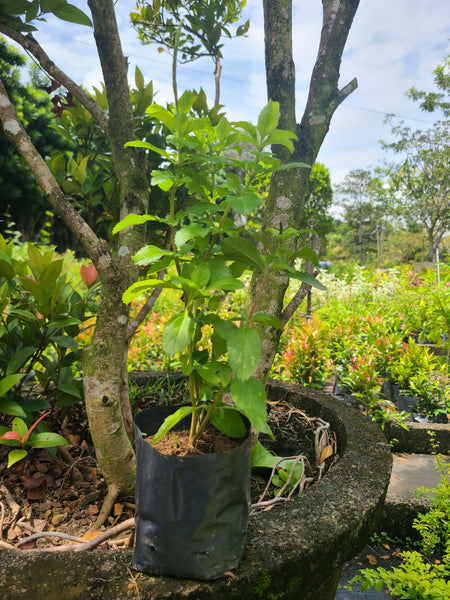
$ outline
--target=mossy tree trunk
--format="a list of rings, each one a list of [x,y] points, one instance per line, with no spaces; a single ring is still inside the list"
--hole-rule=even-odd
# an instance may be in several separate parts
[[[273,174],[264,215],[264,231],[268,227],[279,228],[293,227],[299,230],[309,228],[309,223],[305,221],[305,205],[311,168],[315,161],[330,124],[332,116],[339,105],[357,86],[357,80],[353,80],[342,89],[338,88],[339,72],[342,55],[359,0],[323,0],[323,21],[319,49],[311,79],[308,99],[301,122],[297,124],[295,105],[295,71],[292,47],[292,0],[264,0],[265,52],[267,89],[269,99],[279,102],[281,114],[280,127],[295,132],[298,137],[294,153],[289,156],[286,151],[274,146],[273,151],[284,162],[293,161],[306,163],[310,168],[291,169]],[[253,309],[281,317],[285,324],[292,312],[283,306],[288,283],[287,277],[272,277],[269,283],[263,274],[255,272],[251,284],[249,303]],[[281,331],[272,327],[260,327],[263,349],[257,375],[264,379],[268,374],[278,347]],[[305,296],[309,286],[302,285],[302,292]],[[269,239],[273,248],[276,243],[275,238]]]
[[[124,356],[128,348],[129,307],[122,303],[122,293],[139,276],[131,257],[143,243],[143,229],[135,227],[121,233],[113,245],[99,239],[68,201],[43,159],[37,152],[15,113],[4,88],[0,85],[0,116],[5,132],[30,167],[52,206],[76,236],[95,265],[102,285],[97,317],[92,342],[84,352],[83,371],[86,405],[90,428],[99,464],[109,488],[115,495],[133,496],[135,481],[135,459],[131,439],[132,435],[130,403],[120,401],[127,384],[126,362]],[[29,51],[49,74],[63,83],[86,109],[90,111],[108,135],[115,169],[120,187],[121,218],[132,212],[141,214],[148,209],[148,185],[146,177],[146,159],[143,151],[133,148],[125,148],[125,143],[134,139],[134,122],[127,77],[128,66],[122,51],[112,0],[89,0],[94,26],[94,33],[103,72],[110,114],[105,114],[95,102],[51,61],[30,33],[25,36],[1,24],[1,30]]]

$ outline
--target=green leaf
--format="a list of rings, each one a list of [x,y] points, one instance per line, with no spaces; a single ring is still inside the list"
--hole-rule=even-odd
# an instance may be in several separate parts
[[[81,399],[81,392],[79,388],[75,385],[71,383],[58,383],[57,388],[57,389],[65,394]]]
[[[66,348],[67,348],[74,351],[78,349],[78,345],[77,341],[73,338],[69,336],[63,335],[65,336],[51,336],[50,340],[54,343],[61,347]]]
[[[279,107],[279,103],[270,100],[267,104],[261,111],[258,118],[258,122],[257,127],[260,134],[261,138],[264,138],[270,133],[277,129],[280,113]]]
[[[44,260],[43,256],[39,250],[33,244],[29,243],[27,245],[27,251],[32,272],[35,277],[38,281],[40,273],[44,266]]]
[[[12,423],[12,430],[18,433],[20,437],[21,441],[25,437],[28,431],[28,427],[24,420],[23,419],[19,417],[15,417]]]
[[[235,196],[227,196],[226,201],[231,207],[234,210],[246,216],[255,211],[262,202],[262,198],[258,194],[254,192],[247,192],[246,194]]]
[[[225,291],[233,291],[239,289],[246,288],[243,282],[237,279],[230,277],[226,277],[228,278],[217,279],[210,283],[207,288],[209,290],[215,289]]]
[[[28,443],[31,447],[36,448],[44,448],[60,446],[68,444],[67,440],[59,434],[51,432],[44,432],[40,433],[36,433],[30,436]]]
[[[157,186],[164,191],[167,191],[171,189],[174,183],[174,176],[171,172],[167,171],[153,170],[152,172],[151,183],[153,186]]]
[[[10,359],[8,363],[7,370],[8,375],[16,373],[31,356],[36,352],[37,352],[38,348],[28,346],[22,348],[13,355]]]
[[[200,264],[192,270],[191,278],[193,282],[198,288],[203,289],[207,284],[210,278],[210,270],[208,266],[204,264]]]
[[[49,327],[67,327],[81,325],[82,321],[73,317],[56,317],[49,322]]]
[[[216,314],[210,313],[204,316],[203,322],[213,325],[214,329],[221,338],[227,339],[230,332],[235,331],[236,327],[231,321],[222,319]]]
[[[167,323],[163,332],[162,341],[162,345],[165,352],[170,356],[171,356],[185,349],[192,339],[195,324],[192,318],[188,315],[187,311],[173,316]]]
[[[5,251],[0,250],[0,276],[5,278],[9,280],[14,278],[15,274],[12,261],[9,255]]]
[[[147,292],[151,289],[159,288],[166,289],[179,289],[177,286],[169,282],[165,282],[155,278],[156,279],[149,279],[138,282],[130,286],[123,294],[122,299],[125,304],[128,304],[137,297],[145,292]]]
[[[44,268],[41,273],[38,282],[40,287],[48,291],[56,282],[60,276],[64,261],[60,259],[53,262]]]
[[[167,110],[163,107],[157,104],[153,104],[146,108],[146,113],[151,117],[157,119],[163,123],[170,131],[174,131],[174,115]]]
[[[225,388],[231,380],[231,370],[228,365],[221,362],[215,361],[211,361],[203,365],[196,365],[195,369],[201,378],[210,383],[214,385],[219,384]]]
[[[62,2],[59,7],[51,11],[55,16],[62,20],[68,21],[69,22],[87,26],[92,27],[92,22],[90,18],[85,13],[75,6],[65,2]]]
[[[258,322],[272,327],[278,329],[282,330],[284,326],[282,322],[278,317],[270,315],[266,313],[261,312],[257,312],[251,317],[251,322]]]
[[[8,460],[7,468],[9,468],[13,465],[21,460],[27,456],[27,451],[23,449],[17,449],[9,451]]]
[[[169,251],[158,247],[153,245],[147,245],[142,248],[133,256],[133,260],[136,264],[141,266],[153,263],[160,259],[164,256],[173,254]]]
[[[16,373],[8,375],[0,380],[0,396],[2,396],[18,383],[25,375],[25,373]],[[16,414],[11,412],[8,412],[2,408],[2,403],[5,399],[0,399],[0,412],[3,412],[7,414]],[[18,416],[26,416],[24,413]]]
[[[138,66],[136,64],[135,71],[135,83],[138,90],[143,90],[145,86],[144,76],[143,75]]]
[[[211,422],[221,432],[231,438],[245,438],[247,431],[241,415],[234,408],[230,407],[222,406],[213,411],[211,415]]]
[[[293,258],[302,258],[308,260],[317,266],[319,264],[319,260],[317,255],[315,251],[311,248],[306,246],[302,248],[293,254]]]
[[[233,260],[244,264],[249,268],[256,268],[262,270],[264,269],[264,261],[262,256],[254,244],[247,239],[240,237],[227,237],[222,242],[222,251],[225,257],[229,260]]]
[[[228,358],[231,366],[240,380],[246,380],[250,378],[254,372],[258,364],[261,352],[261,341],[258,332],[244,323],[239,327],[229,332],[227,338]]]
[[[20,404],[13,400],[8,398],[0,398],[0,413],[2,413],[14,416],[18,416],[24,418],[28,417]],[[3,380],[0,383],[1,384]]]
[[[231,380],[231,393],[237,409],[241,411],[249,420],[252,425],[257,431],[271,435],[273,437],[270,428],[267,423],[266,394],[264,385],[258,380],[251,378],[245,381],[238,379]]]
[[[326,287],[315,278],[315,277],[304,272],[296,271],[293,269],[288,271],[288,276],[291,278],[302,281],[302,282],[306,283],[312,287],[321,290],[326,290]]]
[[[175,237],[175,241],[178,246],[183,246],[187,242],[197,237],[204,237],[209,234],[209,230],[198,223],[194,223],[189,225],[182,227],[177,231]]]
[[[281,457],[274,455],[263,446],[260,441],[258,441],[253,449],[251,456],[251,468],[264,468],[273,469],[281,459]]]
[[[140,225],[148,221],[152,221],[156,220],[156,217],[149,215],[145,215],[129,214],[113,227],[112,233],[115,234],[124,229],[131,226],[136,225]]]
[[[197,408],[190,406],[182,406],[174,413],[165,419],[165,420],[152,439],[153,444],[157,442],[167,433],[178,423],[186,417],[193,413]]]

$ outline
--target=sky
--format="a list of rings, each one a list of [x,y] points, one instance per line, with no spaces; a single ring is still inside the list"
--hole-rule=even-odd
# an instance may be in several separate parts
[[[450,52],[450,13],[448,0],[361,0],[348,40],[341,67],[340,88],[356,76],[359,86],[337,110],[318,158],[330,171],[333,183],[339,183],[350,170],[376,167],[387,156],[379,143],[380,138],[389,142],[391,126],[383,121],[387,114],[393,113],[412,129],[428,128],[436,117],[420,111],[419,107],[404,95],[411,86],[427,91],[433,89],[433,70]],[[265,80],[262,0],[248,0],[242,19],[251,19],[248,37],[228,40],[223,49],[221,88],[221,101],[230,119],[256,121],[259,112],[267,101]],[[89,87],[98,85],[102,78],[92,33],[89,28],[64,22],[50,16],[35,35],[53,61],[77,82]],[[135,5],[135,0],[117,0],[115,4],[124,53],[129,58],[131,82],[137,64],[147,80],[153,80],[158,102],[172,101],[171,74],[171,57],[167,52],[159,53],[155,45],[143,46],[130,24],[128,15]],[[296,68],[297,121],[301,120],[320,35],[323,5],[320,0],[294,0],[293,24],[294,56]],[[212,106],[214,96],[213,61],[205,58],[192,64],[178,66],[179,89],[204,87]],[[89,13],[86,0],[69,0]]]

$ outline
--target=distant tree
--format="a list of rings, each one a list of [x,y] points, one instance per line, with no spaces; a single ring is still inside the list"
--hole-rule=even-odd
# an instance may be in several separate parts
[[[398,205],[403,211],[406,220],[414,220],[421,225],[427,236],[427,261],[435,260],[435,251],[450,226],[450,57],[446,57],[441,65],[434,70],[436,91],[426,92],[411,88],[406,95],[416,102],[420,102],[420,108],[428,113],[440,112],[444,118],[436,122],[430,129],[413,131],[401,123],[392,127],[392,132],[396,139],[393,143],[382,142],[383,146],[399,155],[399,161],[391,166],[393,180],[397,186],[400,197]]]
[[[441,65],[438,65],[434,71],[434,81],[437,91],[428,92],[420,91],[413,87],[407,92],[407,96],[414,101],[419,101],[421,109],[426,112],[442,111],[444,118],[450,118],[450,56],[447,56]]]
[[[137,30],[141,41],[146,44],[156,43],[161,47],[173,52],[177,43],[177,52],[182,62],[188,62],[204,56],[210,57],[214,60],[215,94],[215,104],[219,104],[220,92],[220,81],[223,37],[231,38],[246,35],[250,25],[248,20],[233,31],[230,26],[239,20],[243,8],[247,0],[210,0],[206,3],[202,0],[137,0],[137,8],[130,15],[133,24]]]
[[[398,191],[397,204],[408,219],[413,219],[420,223],[427,236],[428,243],[427,254],[427,261],[434,260],[436,246],[440,244],[445,233],[450,227],[450,142],[449,121],[438,121],[431,129],[413,131],[408,127],[399,124],[391,129],[397,141],[383,145],[404,157],[399,162],[391,165],[392,180]]]
[[[333,223],[333,219],[329,212],[333,198],[333,190],[331,184],[330,174],[327,168],[321,163],[314,163],[311,172],[308,184],[308,193],[305,204],[306,215],[304,219],[305,223],[311,222],[311,226],[317,234],[321,240],[321,245],[324,245],[326,236],[331,230]]]

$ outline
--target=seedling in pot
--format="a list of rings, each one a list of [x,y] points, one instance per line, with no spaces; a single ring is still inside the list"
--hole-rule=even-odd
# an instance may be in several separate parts
[[[66,439],[58,434],[50,432],[42,432],[32,433],[35,428],[49,413],[49,411],[36,420],[30,427],[18,416],[13,420],[11,430],[4,426],[0,426],[0,444],[15,447],[8,453],[8,462],[7,467],[9,468],[13,465],[27,456],[28,452],[26,446],[33,448],[49,448],[64,445],[68,443]]]
[[[278,129],[279,106],[271,101],[261,112],[256,126],[245,122],[231,123],[224,117],[198,108],[198,95],[186,91],[174,107],[149,106],[147,113],[165,133],[167,146],[163,149],[145,141],[129,143],[158,153],[167,161],[168,169],[152,171],[152,184],[168,194],[168,215],[129,215],[113,228],[115,233],[127,227],[155,221],[168,232],[169,246],[147,245],[135,254],[134,260],[137,265],[147,268],[147,278],[131,286],[122,297],[127,304],[140,295],[158,288],[177,290],[183,306],[166,324],[162,341],[166,354],[178,357],[180,369],[188,377],[190,402],[168,418],[153,438],[156,442],[184,417],[191,415],[190,444],[194,446],[209,421],[229,437],[245,437],[246,431],[241,415],[245,416],[257,431],[271,434],[267,423],[265,386],[254,377],[261,353],[261,340],[254,326],[257,322],[280,329],[283,325],[278,318],[255,311],[255,303],[239,313],[225,310],[222,305],[245,287],[241,277],[244,272],[262,271],[268,279],[273,276],[293,277],[320,287],[315,279],[291,267],[294,258],[308,258],[317,264],[317,256],[308,248],[288,252],[288,242],[300,234],[293,229],[269,231],[279,241],[277,254],[262,254],[256,245],[266,243],[264,237],[249,228],[236,227],[231,217],[234,210],[247,218],[262,204],[261,187],[273,172],[288,168],[307,166],[296,162],[284,166],[265,149],[272,144],[283,145],[292,151],[294,134]],[[244,143],[252,147],[243,155],[241,148]],[[228,168],[240,169],[242,178]],[[166,272],[162,280],[155,275],[162,271]],[[208,335],[208,346],[204,347],[204,335]]]

